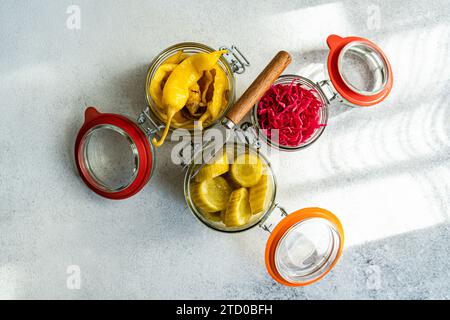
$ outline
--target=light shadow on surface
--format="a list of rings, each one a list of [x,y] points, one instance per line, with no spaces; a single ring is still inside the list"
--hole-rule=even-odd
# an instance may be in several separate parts
[[[346,249],[341,259],[331,273],[318,283],[302,288],[292,288],[284,287],[276,283],[267,274],[262,284],[247,284],[250,290],[248,294],[243,294],[233,285],[226,286],[222,297],[230,299],[251,299],[269,296],[275,299],[449,299],[450,285],[448,281],[450,274],[450,259],[439,259],[440,256],[449,254],[450,240],[449,234],[450,228],[449,224],[440,224],[429,228],[417,230],[376,241],[369,242]],[[425,278],[419,275],[426,275]]]

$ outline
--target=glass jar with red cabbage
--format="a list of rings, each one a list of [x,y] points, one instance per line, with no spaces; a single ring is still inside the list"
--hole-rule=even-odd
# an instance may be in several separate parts
[[[327,99],[314,83],[308,79],[294,75],[284,75],[279,78],[260,100],[253,110],[252,117],[253,124],[259,134],[259,138],[276,148],[287,151],[294,151],[308,146],[318,139],[326,127],[328,118]]]
[[[297,75],[284,75],[280,77],[253,108],[251,124],[245,123],[243,129],[247,132],[248,128],[253,127],[254,131],[250,131],[257,141],[263,140],[269,145],[283,151],[296,151],[311,145],[322,135],[327,125],[328,117],[328,108],[333,100],[354,107],[369,107],[381,103],[389,94],[393,85],[393,78],[392,69],[386,56],[380,48],[369,40],[358,37],[349,37],[343,38],[336,35],[330,35],[327,39],[327,43],[330,50],[327,63],[327,78],[317,83]]]

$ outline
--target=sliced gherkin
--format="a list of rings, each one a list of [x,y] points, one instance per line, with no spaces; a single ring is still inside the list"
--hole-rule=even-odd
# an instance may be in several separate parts
[[[229,170],[229,166],[227,154],[224,150],[218,157],[214,162],[210,164],[206,164],[198,173],[195,177],[195,181],[197,182],[201,182],[207,180],[215,178],[228,172]]]
[[[235,162],[231,165],[230,176],[236,183],[243,187],[252,187],[258,183],[263,173],[263,166],[258,156],[246,153],[238,156],[235,160]]]
[[[212,213],[220,211],[226,208],[228,200],[232,191],[232,190],[227,181],[222,177],[216,177],[216,178],[205,180],[199,183],[193,183],[191,186],[191,195],[193,203],[201,210],[205,212]]]
[[[268,175],[264,174],[256,185],[250,188],[249,193],[249,199],[252,215],[257,214],[267,209],[268,204],[270,199],[270,191],[269,179]]]
[[[222,219],[224,224],[228,227],[240,227],[246,225],[249,221],[252,215],[249,200],[249,191],[245,188],[241,188],[232,192],[227,205],[226,210],[223,215]]]

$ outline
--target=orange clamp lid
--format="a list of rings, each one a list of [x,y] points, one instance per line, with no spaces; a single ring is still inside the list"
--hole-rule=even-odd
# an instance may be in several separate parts
[[[383,51],[376,45],[372,42],[366,39],[358,37],[351,37],[343,38],[336,35],[332,35],[327,38],[327,43],[330,49],[327,66],[330,79],[337,92],[346,100],[352,104],[360,106],[371,106],[379,103],[385,99],[389,94],[393,85],[393,77],[391,65]],[[372,87],[368,90],[356,88],[345,76],[345,73],[351,64],[347,65],[343,63],[345,57],[355,57],[355,61],[359,60],[366,63],[367,71],[373,74],[372,81],[366,80],[371,83]],[[362,72],[360,69],[355,72]]]
[[[287,286],[305,286],[313,283],[323,278],[335,265],[341,256],[344,242],[344,232],[341,223],[335,215],[325,209],[319,208],[305,208],[290,214],[277,225],[271,234],[267,243],[265,255],[266,266],[269,273],[277,282]]]

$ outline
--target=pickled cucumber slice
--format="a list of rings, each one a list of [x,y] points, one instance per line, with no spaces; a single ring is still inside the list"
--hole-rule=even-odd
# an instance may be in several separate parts
[[[243,226],[248,223],[252,215],[249,200],[249,191],[245,188],[241,188],[232,192],[227,205],[226,210],[222,217],[224,224],[228,227],[238,227]]]
[[[246,153],[238,156],[235,160],[231,167],[230,176],[236,183],[243,187],[251,187],[257,184],[261,177],[263,172],[263,168],[262,164],[260,160],[257,156]]]
[[[199,183],[194,183],[191,187],[191,195],[193,203],[201,210],[205,212],[211,213],[220,211],[226,208],[228,200],[232,191],[231,187],[223,177],[216,177],[216,178],[203,181]]]
[[[249,200],[252,214],[254,215],[259,213],[263,211],[267,208],[270,198],[270,192],[269,179],[268,175],[264,174],[256,185],[250,188],[249,193]]]
[[[229,171],[229,167],[227,154],[224,150],[224,152],[218,155],[214,162],[210,164],[206,164],[198,173],[195,177],[195,181],[197,182],[201,182],[205,180],[209,180],[222,175],[228,172]]]

